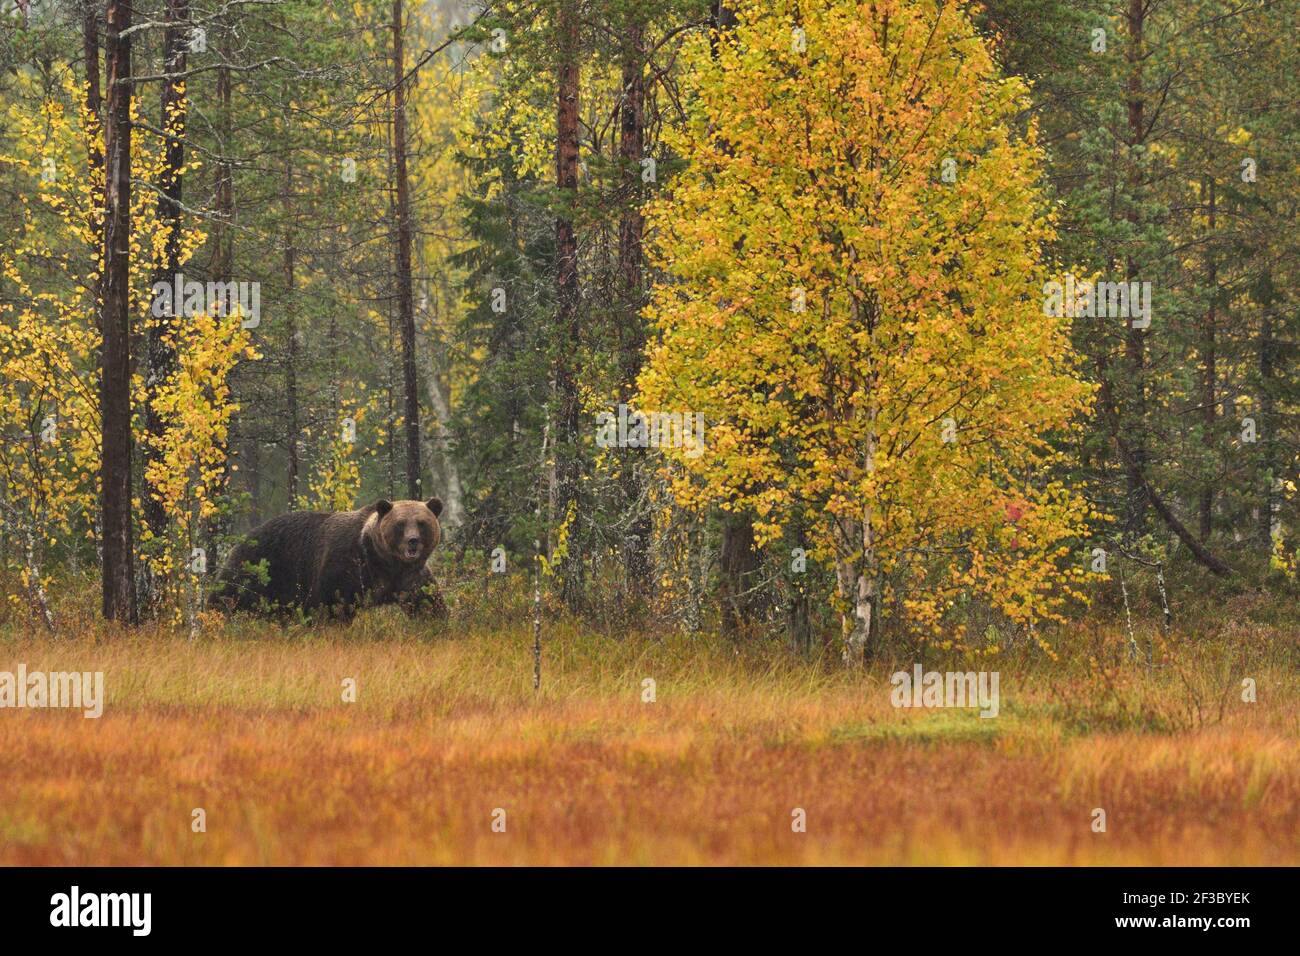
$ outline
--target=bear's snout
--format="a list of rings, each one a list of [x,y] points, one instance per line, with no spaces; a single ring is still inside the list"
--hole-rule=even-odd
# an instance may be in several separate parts
[[[418,535],[411,535],[406,538],[404,543],[406,556],[410,558],[419,557],[423,549],[423,545],[422,538]]]

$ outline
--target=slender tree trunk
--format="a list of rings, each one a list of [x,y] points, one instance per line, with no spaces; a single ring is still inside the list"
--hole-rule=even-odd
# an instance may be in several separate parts
[[[87,86],[85,104],[89,117],[89,127],[87,131],[89,181],[95,184],[104,174],[104,156],[98,137],[102,132],[102,103],[100,83],[99,32],[99,9],[98,0],[84,0],[85,5],[83,19],[83,48]],[[88,223],[91,235],[102,235],[105,199],[102,189],[96,188],[92,194],[92,210]],[[102,267],[93,292],[98,303],[102,284]],[[95,309],[95,319],[98,331],[102,334],[102,316],[100,310]]]
[[[153,282],[171,285],[180,269],[181,200],[183,195],[182,170],[184,162],[185,108],[182,78],[173,75],[162,83],[160,128],[168,133],[164,150],[164,164],[161,176],[158,216],[166,231],[165,260],[154,273]],[[164,423],[155,405],[157,390],[176,370],[175,346],[168,338],[177,326],[174,316],[165,315],[161,317],[152,316],[147,326],[146,419],[148,439],[143,450],[146,478],[142,504],[146,526],[155,540],[162,540],[167,532],[167,516],[160,492],[147,477],[149,466],[160,462]],[[164,38],[164,69],[169,75],[185,71],[188,39],[188,0],[168,0]]]
[[[395,337],[395,318],[398,312],[396,300],[400,283],[397,266],[398,246],[394,242],[394,266],[391,277],[392,283],[385,296],[385,315],[387,339],[384,355],[384,372],[386,451],[387,482],[385,494],[391,498],[396,496],[397,480],[397,467],[396,456],[400,450],[404,455],[405,435],[398,439],[398,392],[393,372],[401,366],[401,351],[400,334]],[[390,221],[397,223],[399,219],[395,182],[395,150],[394,145],[395,111],[391,110],[385,119],[385,166],[388,176],[388,188],[387,193]]]
[[[564,202],[571,204],[576,193],[579,152],[579,99],[577,47],[578,26],[576,14],[568,4],[560,6],[560,60],[558,66],[556,181]],[[571,208],[563,207],[556,219],[557,296],[559,325],[563,332],[577,332],[579,296],[576,235]],[[571,405],[570,396],[576,396],[577,385],[572,363],[567,363],[564,369],[562,400]]]
[[[425,386],[427,397],[435,419],[429,457],[431,473],[436,483],[435,491],[443,500],[444,508],[440,521],[445,529],[453,529],[461,525],[463,518],[463,492],[459,472],[451,444],[451,436],[447,426],[451,419],[451,392],[446,361],[439,358],[446,355],[442,322],[441,304],[443,300],[440,289],[431,289],[428,299],[432,313],[430,320],[434,335],[425,340],[426,353],[421,359],[426,370]]]
[[[635,393],[646,341],[641,310],[644,306],[642,249],[644,222],[640,207],[643,198],[641,161],[644,153],[644,27],[636,21],[628,27],[622,57],[622,102],[620,112],[619,155],[622,175],[621,196],[624,206],[619,225],[618,267],[621,289],[620,366],[623,403],[630,404]],[[636,594],[645,594],[652,579],[649,550],[653,529],[648,505],[642,501],[643,489],[642,473],[647,449],[629,447],[622,450],[621,482],[625,508],[630,517],[629,531],[625,538],[625,574],[629,590]]]
[[[394,79],[393,121],[394,169],[397,210],[397,295],[402,351],[406,453],[406,474],[408,497],[417,500],[422,498],[422,485],[419,402],[412,281],[412,230],[407,161],[407,141],[405,103],[402,0],[393,0],[393,57]]]
[[[130,300],[131,166],[131,37],[122,35],[131,25],[131,4],[125,0],[109,0],[106,13],[107,115],[105,147],[107,173],[102,320],[103,338],[100,387],[101,441],[102,609],[105,618],[135,625],[138,619],[132,540],[132,475],[130,338],[131,334]]]
[[[394,353],[394,344],[392,306],[390,301],[388,311],[388,353],[384,364],[387,446],[386,462],[387,466],[387,494],[391,497],[396,496],[397,480],[397,466],[395,456],[398,447],[397,432],[397,414],[395,400],[396,392],[394,376],[394,363],[391,358]]]
[[[1276,404],[1274,319],[1276,307],[1270,274],[1267,284],[1268,300],[1264,305],[1258,349],[1258,358],[1260,378],[1260,399],[1259,428],[1262,444],[1262,503],[1259,520],[1259,537],[1266,553],[1272,552],[1273,525],[1278,509],[1277,485],[1278,471],[1278,447],[1274,433],[1277,428]]]
[[[231,72],[225,65],[216,70],[216,95],[220,112],[219,122],[221,158],[217,163],[215,188],[216,224],[214,231],[214,255],[212,271],[216,281],[231,282],[234,267],[233,238],[235,210],[232,164],[229,159],[233,151],[232,83]],[[224,25],[219,50],[223,62],[229,59],[229,42]]]
[[[806,555],[809,548],[807,525],[803,513],[797,510],[792,516],[789,539],[791,549],[785,574],[785,582],[789,592],[784,607],[787,634],[792,650],[801,653],[811,652],[813,643],[813,624],[812,603],[807,583],[809,576],[804,568],[802,572],[793,567],[794,548],[804,555],[806,566]]]
[[[624,371],[635,375],[640,369],[644,338],[643,325],[639,314],[643,303],[642,288],[642,243],[644,220],[640,210],[642,174],[641,163],[644,150],[644,48],[643,29],[639,24],[629,28],[626,47],[623,53],[622,76],[623,99],[620,111],[619,155],[622,167],[622,191],[625,204],[619,227],[619,271],[631,321],[627,325],[623,356]]]
[[[1215,431],[1217,412],[1217,347],[1216,310],[1218,298],[1217,267],[1213,246],[1216,223],[1216,206],[1215,183],[1211,177],[1206,183],[1208,204],[1207,269],[1210,296],[1202,336],[1202,393],[1201,397],[1203,434],[1202,439],[1209,461],[1214,461]],[[1212,514],[1215,477],[1213,469],[1201,490],[1199,506],[1199,535],[1202,541],[1208,540],[1213,530]]]
[[[51,633],[55,632],[55,622],[49,607],[48,599],[42,578],[40,563],[37,558],[36,533],[29,523],[25,533],[25,563],[27,574],[29,598],[34,610],[38,613],[47,631]]]
[[[296,507],[299,479],[299,445],[301,429],[297,380],[298,350],[298,330],[296,321],[295,290],[295,237],[292,230],[291,213],[293,199],[292,164],[286,162],[284,187],[285,229],[282,269],[285,287],[286,355],[284,366],[286,410],[286,428],[287,484],[288,504],[291,509]]]
[[[234,240],[236,213],[232,163],[227,157],[234,155],[232,101],[232,72],[224,65],[217,70],[216,90],[219,107],[220,142],[222,159],[217,166],[215,198],[217,218],[213,272],[217,281],[228,284],[234,280]],[[225,513],[220,508],[209,520],[203,534],[209,566],[216,567],[220,561],[220,545],[227,530]],[[228,441],[221,441],[221,471],[208,490],[213,499],[219,501],[229,488],[231,473]],[[218,50],[223,64],[231,62],[230,24],[222,22]]]
[[[874,544],[871,508],[867,504],[860,520],[843,519],[837,522],[837,545],[841,552],[836,561],[836,582],[837,596],[846,610],[842,613],[841,622],[842,639],[841,656],[846,667],[863,663],[868,657],[873,636],[878,625],[875,619],[875,608],[877,603]]]
[[[98,122],[100,117],[101,103],[99,64],[99,17],[97,0],[84,0],[83,19],[83,45],[84,65],[87,83],[87,93],[85,102],[87,109]],[[92,166],[102,165],[103,157],[97,148],[92,148],[91,159]]]
[[[578,376],[581,341],[580,300],[576,237],[572,206],[576,199],[579,155],[579,15],[573,4],[560,3],[558,12],[556,185],[561,199],[555,225],[556,257],[557,341],[554,356],[556,393],[560,436],[554,447],[557,464],[557,503],[563,514],[581,495],[580,401]],[[570,609],[580,604],[582,588],[582,563],[578,548],[571,548],[563,574],[562,594]]]
[[[845,664],[851,665],[864,662],[869,659],[874,649],[873,645],[879,626],[875,616],[878,602],[878,572],[876,556],[873,506],[868,500],[864,503],[861,526],[862,557],[858,576],[855,585],[852,626],[847,631],[843,655]],[[864,452],[869,472],[874,468],[875,440],[873,435],[868,435]],[[869,428],[874,429],[874,414]]]
[[[1129,142],[1129,201],[1128,218],[1136,233],[1139,223],[1137,196],[1144,175],[1136,159],[1135,148],[1143,143],[1145,138],[1143,61],[1144,57],[1144,31],[1147,0],[1129,0],[1127,14],[1129,40],[1126,51],[1129,72],[1126,87]],[[1148,456],[1146,440],[1145,349],[1145,330],[1135,327],[1130,316],[1126,337],[1126,352],[1130,379],[1127,404],[1126,427],[1129,433],[1128,441],[1137,471],[1145,472]],[[1145,526],[1148,503],[1145,483],[1137,481],[1130,471],[1128,486],[1127,530],[1135,534]],[[1128,255],[1126,271],[1128,281],[1137,281],[1138,262],[1134,256]]]
[[[874,653],[879,627],[877,612],[879,600],[879,569],[876,551],[875,502],[868,498],[861,502],[860,515],[856,520],[841,522],[836,571],[838,597],[847,609],[842,618],[842,658],[846,667],[863,663]],[[869,399],[862,431],[860,459],[862,469],[867,476],[874,475],[878,438],[876,433],[878,413],[876,393],[876,374],[869,354],[867,367],[862,370]],[[863,302],[856,278],[852,282],[850,303],[851,329],[866,327],[869,340],[873,340],[877,314],[874,301]],[[858,414],[856,409],[847,406],[836,416],[850,421]]]

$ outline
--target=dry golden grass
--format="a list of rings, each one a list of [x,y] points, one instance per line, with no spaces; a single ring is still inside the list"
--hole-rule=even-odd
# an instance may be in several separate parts
[[[88,624],[76,637],[49,638],[12,623],[0,633],[0,669],[104,671],[108,699],[102,719],[54,710],[0,710],[0,864],[1290,864],[1300,863],[1300,696],[1288,638],[1262,632],[1243,668],[1258,682],[1258,703],[1240,702],[1239,671],[1222,665],[1223,651],[1188,643],[1171,651],[1174,667],[1096,669],[1022,649],[981,666],[1001,671],[1002,716],[982,721],[973,712],[896,710],[889,702],[888,665],[855,675],[797,660],[778,647],[744,648],[683,638],[611,640],[556,626],[546,641],[543,689],[534,694],[528,629],[485,626],[464,636],[428,638],[396,616],[378,611],[348,628],[280,629],[246,624],[188,641],[162,629],[117,635]],[[1108,832],[1092,833],[1092,810],[1107,810]],[[807,833],[791,832],[795,807],[807,811]],[[192,809],[206,811],[207,832],[191,832]],[[656,680],[657,701],[641,702],[643,679]],[[341,700],[344,678],[357,681],[356,703]],[[491,830],[495,808],[506,810],[506,833]]]

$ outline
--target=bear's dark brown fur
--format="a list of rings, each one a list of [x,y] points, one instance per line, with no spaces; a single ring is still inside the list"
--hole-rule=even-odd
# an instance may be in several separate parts
[[[310,614],[324,614],[349,619],[359,608],[398,602],[410,613],[444,616],[447,609],[425,564],[441,537],[441,501],[435,497],[427,502],[381,500],[361,510],[342,512],[294,512],[274,518],[250,532],[224,565],[211,601],[226,612],[240,610],[281,615],[300,609]]]

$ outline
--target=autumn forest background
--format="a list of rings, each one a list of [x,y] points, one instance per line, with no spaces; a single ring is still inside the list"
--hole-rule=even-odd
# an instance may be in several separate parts
[[[118,669],[120,717],[118,771],[131,785],[92,773],[75,786],[110,817],[59,844],[49,787],[0,778],[0,857],[12,861],[371,862],[1249,862],[1294,860],[1300,773],[1294,754],[1300,550],[1300,243],[1296,232],[1300,131],[1300,7],[1272,0],[504,0],[418,3],[411,0],[2,0],[0,11],[0,625],[6,658]],[[441,496],[445,539],[431,563],[452,611],[445,627],[380,613],[353,626],[227,621],[206,605],[212,578],[238,537],[274,514]],[[991,722],[891,712],[878,682],[915,661],[1011,673],[1008,717]],[[105,742],[44,715],[24,715],[7,744],[33,762],[99,767]],[[497,787],[550,826],[514,846],[434,821]],[[159,795],[221,779],[242,823],[198,848],[167,829],[195,800]],[[831,837],[804,851],[745,827],[811,799],[781,788],[819,779]],[[1141,822],[1101,850],[1082,835],[1099,790]],[[328,714],[340,674],[369,673],[376,693],[346,728]],[[285,796],[274,779],[339,780],[356,774],[377,792],[340,807],[326,791]],[[550,804],[542,780],[564,779],[576,806],[617,818],[604,830]],[[682,695],[661,719],[640,708],[648,675]],[[956,772],[983,782],[944,798],[925,783]],[[734,808],[734,829],[699,823],[715,805]],[[903,820],[902,838],[862,831],[876,819]],[[716,784],[672,766],[725,768]],[[1004,796],[1017,779],[1049,797]],[[860,783],[886,778],[864,811]],[[392,839],[418,816],[420,842]],[[426,778],[420,761],[465,772]]]

